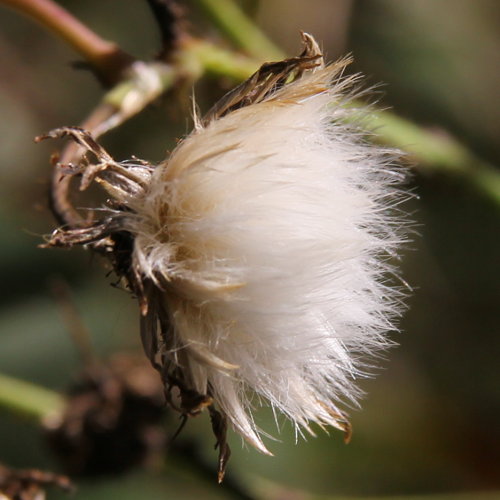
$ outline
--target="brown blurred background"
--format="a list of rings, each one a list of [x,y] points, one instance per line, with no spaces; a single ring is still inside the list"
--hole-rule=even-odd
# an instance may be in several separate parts
[[[414,290],[401,326],[404,333],[392,335],[399,347],[389,352],[377,378],[362,383],[367,392],[362,411],[352,410],[354,437],[347,447],[337,432],[296,444],[290,425],[284,424],[279,441],[268,444],[276,456],[272,459],[242,448],[238,438],[231,438],[234,455],[229,467],[229,475],[254,474],[287,486],[320,494],[362,496],[467,492],[500,489],[500,340],[499,321],[500,277],[500,208],[463,183],[448,176],[414,174],[410,187],[420,197],[407,205],[416,223],[416,233],[402,261],[404,276]],[[32,137],[58,126],[78,124],[95,105],[103,92],[90,73],[71,69],[76,54],[32,22],[0,6],[0,269],[2,278],[0,320],[0,371],[58,389],[66,387],[80,363],[46,284],[53,275],[63,276],[71,285],[82,317],[92,332],[97,351],[104,356],[120,349],[139,349],[136,307],[128,295],[111,287],[99,262],[80,250],[70,252],[36,249],[43,235],[55,227],[47,207],[48,158],[55,144],[34,145]],[[298,52],[300,29],[314,34],[331,60],[350,51],[356,58],[352,70],[364,72],[370,85],[383,82],[380,104],[425,127],[449,131],[478,156],[500,166],[500,109],[497,102],[500,85],[500,3],[495,0],[247,0],[239,2],[269,36],[289,54]],[[231,491],[198,480],[196,475],[171,461],[165,470],[137,471],[123,477],[83,482],[74,499],[197,498],[231,498]],[[60,1],[99,33],[141,58],[153,57],[158,48],[157,30],[144,1],[91,0],[85,1]],[[103,140],[116,159],[133,155],[157,162],[189,128],[187,108],[164,99]],[[57,467],[42,445],[36,428],[0,412],[0,460],[18,467]],[[207,460],[216,462],[207,416],[188,424],[185,437],[202,443]],[[199,84],[200,105],[204,110],[228,87],[229,82]],[[188,1],[193,32],[223,39]],[[270,411],[261,412],[259,423],[276,436]]]

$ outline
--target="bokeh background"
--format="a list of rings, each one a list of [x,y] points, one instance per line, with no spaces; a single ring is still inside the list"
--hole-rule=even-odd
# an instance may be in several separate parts
[[[269,444],[276,457],[266,457],[242,446],[238,438],[231,437],[233,452],[228,475],[238,483],[269,480],[267,491],[279,491],[280,498],[302,498],[300,491],[340,498],[464,493],[471,500],[483,492],[500,491],[500,333],[499,329],[500,275],[500,207],[465,183],[447,176],[416,171],[408,186],[419,196],[406,206],[415,222],[415,232],[402,260],[403,276],[413,289],[399,333],[392,334],[399,346],[388,353],[376,378],[362,383],[367,393],[362,411],[352,410],[353,440],[347,447],[337,431],[296,443],[291,426],[283,425],[278,441]],[[103,358],[119,350],[139,350],[138,311],[130,296],[110,286],[100,262],[81,250],[63,251],[37,249],[43,235],[55,228],[47,206],[48,158],[55,144],[34,145],[33,137],[54,127],[78,124],[98,101],[103,91],[90,73],[73,69],[74,53],[34,23],[0,6],[0,297],[0,371],[62,391],[82,366],[47,284],[53,276],[63,277],[70,285],[83,321],[89,327],[96,350]],[[377,95],[380,104],[425,127],[450,132],[479,157],[500,166],[500,109],[497,102],[500,85],[500,3],[495,0],[246,0],[240,3],[276,43],[291,55],[299,49],[299,29],[315,34],[330,60],[351,51],[356,59],[352,71],[362,71],[370,84],[385,83]],[[164,467],[134,470],[123,476],[81,481],[75,499],[197,498],[230,498],[239,496],[168,456]],[[179,137],[189,131],[189,112],[183,94],[172,94],[105,138],[104,144],[119,160],[134,155],[153,161],[161,160]],[[151,58],[158,49],[158,33],[145,2],[108,0],[60,1],[100,34],[117,42],[138,57]],[[19,467],[60,468],[46,448],[35,426],[0,410],[0,461]],[[216,456],[206,414],[189,423],[183,438],[198,443],[203,458],[215,465]],[[196,8],[193,2],[186,2],[192,31],[229,45]],[[196,93],[202,110],[231,86],[230,80],[197,83]],[[260,424],[276,435],[270,412],[261,411]]]

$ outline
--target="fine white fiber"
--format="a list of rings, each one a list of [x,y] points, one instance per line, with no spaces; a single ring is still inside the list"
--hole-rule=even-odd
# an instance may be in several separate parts
[[[134,237],[132,267],[159,290],[159,308],[164,308],[169,319],[168,338],[160,349],[163,363],[181,371],[184,385],[199,394],[208,394],[236,431],[259,450],[269,454],[253,418],[253,407],[265,401],[292,421],[298,428],[313,433],[312,424],[348,428],[341,404],[354,405],[361,395],[354,382],[369,372],[370,359],[390,344],[386,332],[395,329],[393,321],[400,313],[401,292],[388,284],[394,271],[389,262],[404,238],[403,225],[396,206],[401,201],[401,172],[395,165],[397,154],[365,141],[361,125],[363,112],[352,104],[353,87],[358,77],[341,77],[346,62],[310,68],[290,83],[277,86],[262,99],[200,124],[181,142],[168,159],[154,170],[144,191],[121,200],[129,209],[122,215],[124,226]]]

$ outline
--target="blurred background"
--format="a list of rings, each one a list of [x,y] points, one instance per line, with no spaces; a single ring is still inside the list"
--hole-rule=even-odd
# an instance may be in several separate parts
[[[276,442],[268,442],[276,457],[270,458],[242,446],[239,439],[231,436],[233,455],[228,469],[229,486],[217,487],[214,477],[203,477],[176,459],[168,456],[166,466],[131,470],[128,474],[81,481],[74,500],[156,498],[244,498],[229,485],[255,481],[281,492],[280,498],[301,498],[300,491],[339,498],[500,491],[500,343],[499,320],[500,276],[500,207],[464,183],[444,175],[429,175],[416,171],[408,186],[419,196],[407,204],[417,230],[402,259],[403,277],[414,288],[401,324],[402,333],[392,334],[399,347],[390,350],[376,378],[362,382],[367,393],[361,411],[352,409],[353,441],[346,447],[337,431],[296,443],[292,428],[284,424]],[[55,228],[47,203],[50,154],[58,147],[55,143],[35,145],[32,138],[55,127],[78,124],[97,103],[103,91],[89,72],[72,69],[76,54],[32,22],[0,5],[0,270],[2,279],[0,313],[0,371],[58,390],[66,388],[82,366],[48,285],[53,276],[61,277],[70,284],[81,317],[91,332],[96,351],[104,358],[120,350],[140,351],[137,305],[127,294],[111,286],[101,262],[80,249],[65,251],[37,249],[43,235]],[[495,0],[246,0],[239,3],[277,44],[292,56],[299,50],[299,30],[309,31],[320,42],[329,60],[351,51],[355,59],[352,71],[363,71],[369,84],[384,83],[377,96],[381,105],[427,128],[448,131],[479,157],[500,167],[500,108],[497,101],[500,84],[500,3]],[[135,155],[156,163],[190,128],[189,112],[183,95],[171,94],[102,140],[117,160]],[[96,31],[140,58],[153,58],[159,47],[157,29],[144,0],[60,1]],[[15,467],[37,467],[61,470],[34,426],[0,410],[0,461]],[[180,439],[195,443],[201,459],[215,468],[216,455],[207,414],[190,421]],[[191,2],[185,2],[192,31],[230,46]],[[233,83],[223,80],[197,83],[196,96],[204,110]],[[257,421],[273,435],[277,435],[271,412],[262,410]],[[49,498],[65,498],[55,491]]]

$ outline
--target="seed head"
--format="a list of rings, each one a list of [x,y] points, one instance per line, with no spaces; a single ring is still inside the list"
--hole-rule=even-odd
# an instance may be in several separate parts
[[[173,406],[191,416],[208,406],[220,445],[222,470],[228,451],[221,424],[225,419],[247,441],[264,453],[269,453],[252,416],[254,407],[266,402],[290,419],[299,431],[313,432],[312,424],[350,431],[341,403],[354,404],[360,395],[354,381],[367,373],[371,357],[390,345],[385,332],[394,329],[393,320],[399,313],[400,292],[388,285],[387,278],[394,271],[388,261],[402,241],[400,219],[394,208],[402,197],[397,186],[403,177],[395,164],[396,154],[367,142],[359,120],[365,112],[351,104],[359,76],[342,77],[348,58],[325,66],[317,45],[309,35],[304,35],[305,50],[299,57],[265,65],[247,81],[224,97],[203,119],[196,118],[195,129],[177,147],[166,161],[155,167],[136,160],[117,164],[81,131],[66,129],[97,156],[98,163],[85,169],[85,182],[98,181],[115,200],[106,217],[84,231],[57,231],[49,244],[91,243],[96,249],[104,246],[142,305],[141,333],[146,352],[161,373]]]

